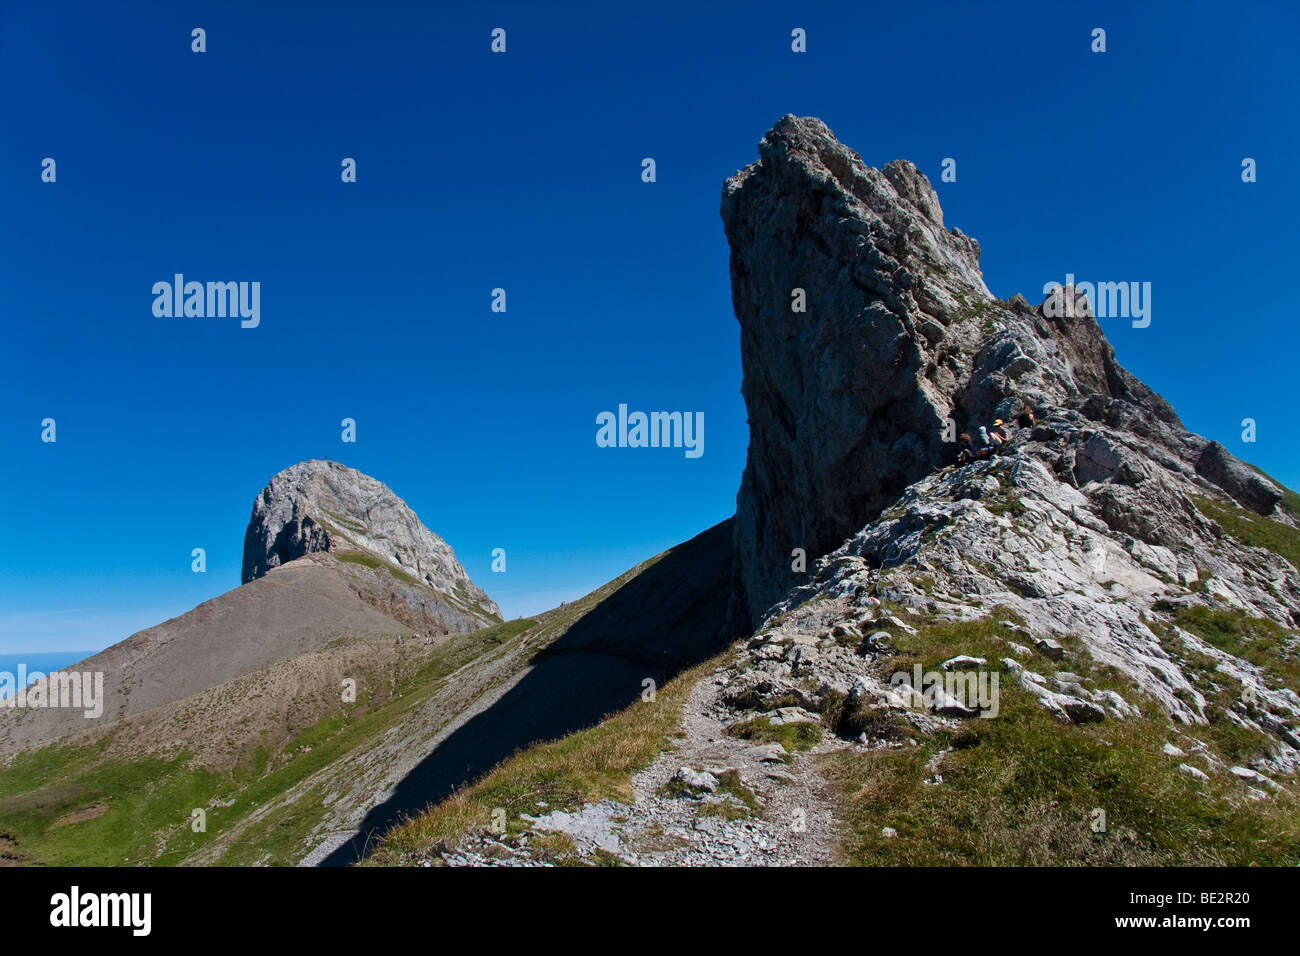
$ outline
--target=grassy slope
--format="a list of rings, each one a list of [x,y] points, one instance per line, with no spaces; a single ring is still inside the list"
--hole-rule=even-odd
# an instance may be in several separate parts
[[[460,666],[521,640],[538,649],[547,646],[595,606],[661,559],[651,558],[583,598],[540,615],[450,637],[435,647],[428,662],[390,687],[390,673],[361,675],[357,703],[341,706],[295,736],[273,754],[261,751],[228,772],[216,773],[192,767],[184,754],[171,760],[106,758],[107,736],[84,746],[53,745],[21,754],[0,768],[0,835],[8,839],[0,845],[9,858],[19,863],[57,865],[175,865],[208,847],[215,837],[345,754],[364,748],[430,699]],[[304,797],[252,823],[237,844],[222,852],[220,863],[294,864],[302,856],[303,841],[322,820],[324,794],[314,789]],[[206,807],[207,832],[192,832],[191,812]]]
[[[1250,511],[1205,496],[1194,496],[1193,501],[1199,511],[1207,517],[1217,522],[1227,534],[1244,544],[1269,550],[1285,559],[1295,567],[1300,568],[1300,530]]]
[[[1078,726],[1060,723],[1003,673],[1000,715],[926,738],[880,714],[838,715],[841,726],[920,740],[919,746],[862,753],[848,750],[823,757],[825,771],[839,786],[846,833],[841,855],[846,862],[872,864],[1295,864],[1300,861],[1300,808],[1290,789],[1267,801],[1244,801],[1242,785],[1218,772],[1205,784],[1175,770],[1183,761],[1209,769],[1199,757],[1169,758],[1160,749],[1167,740],[1189,749],[1181,733],[1199,740],[1228,763],[1243,763],[1265,746],[1262,737],[1220,719],[1205,727],[1174,726],[1119,673],[1095,664],[1077,649],[1061,666],[1043,659],[1028,665],[1044,672],[1066,667],[1141,704],[1145,717]],[[222,813],[243,814],[352,747],[362,746],[427,697],[454,667],[493,646],[545,629],[551,637],[658,559],[652,559],[578,602],[539,617],[461,636],[458,651],[420,671],[385,707],[334,714],[300,736],[288,750],[313,749],[270,774],[254,763],[222,776],[190,771],[180,762],[137,761],[122,765],[97,763],[97,748],[44,748],[0,770],[0,832],[11,834],[28,861],[96,863],[151,862],[159,834],[169,833],[168,850],[157,863],[176,862],[208,839],[187,829],[189,808],[235,798],[233,808],[209,810],[209,832]],[[715,660],[688,670],[660,689],[656,702],[639,702],[593,728],[523,750],[447,800],[392,832],[369,862],[393,865],[490,822],[493,809],[505,809],[508,829],[518,831],[521,812],[575,807],[603,797],[626,798],[630,775],[660,752],[677,725],[686,693]],[[1295,688],[1295,663],[1279,630],[1223,612],[1183,615],[1177,622],[1215,645],[1263,665],[1277,682]],[[996,660],[1007,652],[996,612],[981,621],[931,625],[916,635],[896,635],[901,657],[890,664],[906,671],[916,661],[927,669],[960,652]],[[1196,504],[1242,542],[1267,547],[1298,564],[1300,534],[1286,526],[1203,498]],[[257,838],[226,862],[291,862],[301,839],[319,819],[319,805],[302,801],[300,821],[283,815],[262,825]],[[107,808],[89,821],[60,823],[71,811]],[[944,783],[928,787],[929,761],[946,749],[937,766]],[[1216,674],[1228,704],[1235,693],[1231,680]],[[881,827],[894,827],[897,838],[882,838]],[[1296,508],[1300,499],[1288,491],[1287,507]]]
[[[1045,672],[1068,668],[1142,706],[1144,717],[1085,725],[1062,724],[1004,672],[1001,683],[1001,713],[997,719],[969,721],[958,731],[925,736],[883,713],[836,713],[830,718],[845,732],[918,739],[919,746],[865,753],[846,750],[823,757],[823,770],[838,784],[845,835],[840,859],[855,864],[1129,865],[1222,864],[1294,865],[1300,861],[1300,812],[1292,781],[1282,781],[1287,790],[1266,801],[1247,800],[1242,783],[1211,768],[1202,756],[1170,757],[1161,748],[1170,741],[1189,751],[1199,742],[1226,764],[1245,763],[1267,750],[1267,737],[1231,723],[1224,711],[1241,696],[1236,682],[1214,670],[1219,697],[1211,700],[1209,726],[1175,725],[1120,672],[1093,662],[1076,641],[1066,662],[1034,661],[1029,666]],[[487,829],[494,810],[505,810],[507,833],[522,830],[520,814],[567,808],[607,797],[627,799],[630,777],[666,746],[690,687],[716,660],[682,674],[663,688],[656,703],[637,703],[594,728],[520,752],[456,795],[394,831],[369,861],[374,865],[395,864],[423,855],[438,842],[452,843],[471,830]],[[1296,688],[1300,670],[1288,632],[1274,624],[1230,611],[1181,610],[1175,622],[1217,647],[1261,665],[1271,684]],[[1015,616],[996,612],[981,621],[931,625],[916,635],[895,635],[902,656],[890,664],[905,671],[918,662],[927,670],[956,653],[973,653],[993,661],[1006,654],[1005,633],[996,622]],[[1300,566],[1300,535],[1294,528],[1206,500],[1225,530],[1244,542],[1270,548]],[[1166,649],[1186,667],[1211,672],[1214,664],[1167,640]],[[1182,761],[1212,772],[1207,784],[1176,770]],[[932,787],[930,761],[947,749],[937,764],[944,783]],[[573,862],[562,844],[550,852],[555,862]],[[1286,505],[1300,516],[1300,497],[1288,491]],[[880,835],[885,825],[899,832],[892,840]],[[1159,633],[1173,632],[1152,620]]]
[[[917,739],[920,746],[865,752],[844,751],[826,756],[823,769],[837,782],[847,833],[842,849],[845,862],[874,865],[1091,865],[1246,864],[1293,865],[1300,861],[1300,805],[1289,791],[1263,801],[1246,800],[1243,784],[1220,771],[1204,784],[1176,770],[1180,761],[1210,770],[1198,755],[1175,758],[1161,752],[1166,741],[1191,751],[1182,733],[1202,741],[1229,763],[1235,763],[1216,727],[1173,726],[1153,700],[1141,700],[1135,688],[1117,671],[1096,664],[1077,645],[1060,665],[1039,656],[1025,665],[1044,673],[1065,667],[1141,706],[1144,717],[1082,725],[1062,724],[1004,671],[1000,678],[1000,712],[996,718],[967,720],[959,730],[926,737],[907,725],[892,725],[887,713],[854,715],[874,735]],[[1015,637],[997,624],[1009,615],[996,612],[980,621],[930,625],[915,635],[895,635],[901,656],[889,666],[903,671],[920,662],[927,671],[958,652],[986,657],[992,665],[1008,653],[1004,639]],[[1252,742],[1230,735],[1244,755],[1262,752],[1265,740],[1256,733]],[[943,778],[939,786],[923,783],[937,771]],[[898,837],[882,836],[883,827],[894,827]],[[950,747],[933,769],[928,762]],[[1096,830],[1101,811],[1104,815],[1104,833]]]
[[[1289,791],[1265,801],[1246,800],[1244,785],[1219,771],[1206,784],[1176,770],[1183,761],[1210,772],[1210,765],[1197,754],[1176,758],[1162,752],[1167,741],[1190,751],[1197,740],[1230,765],[1264,753],[1267,738],[1235,726],[1219,712],[1208,727],[1175,726],[1118,671],[1092,661],[1078,642],[1068,642],[1071,656],[1059,664],[1040,657],[1026,664],[1045,673],[1066,667],[1142,706],[1144,717],[1085,725],[1062,724],[1002,672],[999,717],[968,721],[957,731],[926,736],[888,712],[839,713],[831,718],[845,733],[918,740],[918,746],[867,752],[844,749],[821,758],[824,771],[837,784],[844,831],[841,859],[846,863],[876,865],[982,864],[987,865],[1294,865],[1300,861],[1300,805]],[[506,833],[518,833],[527,826],[519,814],[574,808],[602,798],[627,799],[629,778],[664,749],[679,721],[681,705],[692,684],[720,662],[716,659],[684,673],[662,688],[655,703],[639,702],[591,729],[519,752],[466,789],[393,831],[369,861],[370,865],[393,865],[424,857],[437,844],[453,845],[468,832],[489,830],[494,810],[505,810]],[[1016,615],[997,611],[981,621],[929,625],[916,635],[894,634],[900,654],[889,667],[907,671],[917,662],[926,670],[961,652],[996,660],[1007,654],[1006,640],[1016,636],[996,623]],[[566,847],[534,844],[552,862],[574,862]],[[935,771],[926,764],[947,748],[938,765],[942,785],[923,784]],[[881,827],[894,827],[897,838],[882,837]],[[1228,677],[1215,675],[1231,696]]]
[[[1241,687],[1173,638],[1167,623],[1151,620],[1172,656],[1189,670],[1209,675],[1220,690],[1209,706],[1210,725],[1176,726],[1119,671],[1095,663],[1077,641],[1063,664],[1039,658],[1028,665],[1046,673],[1065,668],[1085,675],[1094,687],[1116,691],[1141,706],[1144,717],[1084,725],[1062,724],[1003,672],[999,717],[969,721],[960,730],[927,737],[886,712],[833,713],[827,719],[849,738],[861,733],[919,741],[919,746],[863,753],[846,749],[823,758],[823,769],[838,786],[845,833],[840,859],[853,864],[1119,865],[1222,864],[1294,865],[1300,861],[1300,805],[1292,792],[1295,781],[1282,781],[1288,790],[1266,801],[1247,800],[1243,784],[1219,771],[1205,784],[1176,769],[1183,761],[1211,772],[1203,756],[1170,757],[1162,751],[1167,741],[1190,751],[1197,741],[1230,766],[1265,754],[1268,738],[1233,723],[1224,712],[1240,697]],[[508,832],[518,832],[520,812],[539,812],[538,800],[565,810],[606,796],[623,797],[630,774],[651,760],[665,739],[668,713],[638,704],[594,729],[519,753],[477,783],[393,833],[371,862],[386,865],[419,856],[439,841],[451,844],[471,829],[486,829],[493,809],[506,810]],[[1221,610],[1192,609],[1179,612],[1175,622],[1215,646],[1264,667],[1269,683],[1296,688],[1300,670],[1289,634],[1272,622]],[[1016,616],[996,611],[980,621],[928,626],[915,636],[896,634],[901,656],[889,665],[905,671],[918,662],[927,670],[961,652],[996,660],[1007,654],[1007,633],[996,622]],[[1266,525],[1249,541],[1241,523],[1221,525],[1247,543],[1259,543],[1285,555],[1295,529],[1248,513],[1239,522]],[[659,699],[679,711],[694,671],[666,687]],[[944,783],[927,786],[932,758],[951,747],[937,764]],[[880,835],[886,825],[899,833],[895,839]],[[553,855],[557,862],[571,861],[562,848]]]
[[[1202,514],[1218,523],[1228,535],[1247,545],[1264,548],[1283,558],[1300,570],[1300,529],[1260,515],[1225,501],[1205,496],[1193,496],[1193,502]],[[1300,496],[1256,467],[1250,467],[1280,488],[1283,494],[1282,507],[1294,518],[1300,520]]]
[[[354,747],[362,746],[428,699],[454,670],[480,655],[520,638],[538,625],[534,620],[520,620],[453,637],[437,647],[427,663],[389,689],[387,674],[362,674],[356,704],[344,704],[295,736],[280,749],[277,761],[263,750],[229,772],[215,773],[190,766],[185,754],[172,760],[102,758],[108,736],[86,746],[53,745],[19,755],[0,770],[0,830],[14,840],[20,861],[58,865],[171,864],[181,862],[220,831]],[[244,845],[228,862],[294,862],[295,837],[305,836],[320,818],[268,820],[262,828],[266,840]],[[207,808],[207,833],[193,833],[189,821],[195,808]],[[69,822],[70,816],[104,809],[91,819]]]
[[[528,828],[520,814],[540,814],[556,810],[574,811],[586,803],[608,798],[624,801],[631,800],[631,777],[662,751],[680,724],[682,707],[694,682],[719,665],[719,657],[682,672],[657,690],[654,701],[640,700],[597,725],[556,740],[531,746],[508,758],[477,781],[390,832],[364,865],[392,865],[423,857],[439,842],[451,846],[470,831],[490,831],[494,812],[504,811],[505,833],[516,834]],[[550,855],[554,862],[572,862],[560,840]]]
[[[1172,725],[1154,701],[1140,702],[1144,718],[1076,726],[1060,723],[1003,672],[999,717],[968,721],[959,732],[920,738],[920,747],[858,754],[847,751],[826,757],[825,770],[840,786],[841,806],[850,831],[842,849],[846,862],[862,864],[1110,865],[1227,864],[1295,865],[1300,862],[1300,809],[1293,780],[1281,781],[1287,790],[1267,801],[1245,800],[1243,786],[1220,771],[1203,784],[1176,770],[1180,761],[1210,770],[1200,757],[1169,758],[1161,749],[1166,741],[1190,751],[1185,735],[1199,741],[1226,764],[1243,764],[1266,752],[1267,738],[1235,724],[1224,713],[1241,699],[1241,685],[1216,670],[1214,662],[1177,642],[1167,622],[1150,620],[1168,652],[1209,692],[1208,726]],[[1300,691],[1300,669],[1295,636],[1275,623],[1230,610],[1198,608],[1176,610],[1172,621],[1216,647],[1263,667],[1266,682]],[[969,653],[996,661],[1007,652],[997,621],[1015,616],[995,612],[981,621],[930,626],[915,636],[898,635],[900,671],[920,662],[928,670],[954,654]],[[1242,543],[1269,549],[1300,568],[1300,530],[1214,499],[1197,496],[1196,507]],[[1045,673],[1064,668],[1090,677],[1096,686],[1115,690],[1130,701],[1140,701],[1135,687],[1119,673],[1095,664],[1086,653],[1075,653],[1061,665],[1039,657],[1027,666]],[[851,715],[872,733],[917,739],[916,730],[892,723],[888,714]],[[944,783],[936,786],[921,783],[935,773],[926,764],[948,746],[937,767]],[[1300,495],[1284,487],[1284,508],[1300,518]],[[883,827],[895,828],[897,838],[882,837]],[[1099,810],[1105,813],[1105,832],[1098,832]]]

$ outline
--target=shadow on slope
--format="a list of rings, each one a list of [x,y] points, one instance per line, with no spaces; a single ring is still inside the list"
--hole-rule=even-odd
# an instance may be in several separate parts
[[[671,550],[573,623],[561,637],[534,657],[531,670],[495,702],[454,731],[408,774],[385,801],[369,811],[353,839],[337,847],[320,865],[335,866],[356,863],[396,823],[440,801],[493,768],[517,750],[538,741],[562,737],[592,725],[638,698],[648,677],[661,684],[676,673],[715,654],[728,641],[724,625],[730,590],[732,555],[732,519],[728,519]]]

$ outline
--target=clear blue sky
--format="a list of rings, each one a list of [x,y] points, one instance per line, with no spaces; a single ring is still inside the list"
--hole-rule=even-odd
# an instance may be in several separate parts
[[[1043,283],[1066,278],[1152,281],[1152,326],[1102,322],[1122,362],[1173,403],[1187,424],[1296,488],[1297,309],[1290,299],[1298,247],[1297,9],[1288,3],[734,4],[484,5],[459,13],[448,3],[9,3],[0,4],[0,298],[5,334],[0,356],[0,496],[0,652],[104,646],[236,586],[251,502],[273,473],[306,457],[331,457],[379,478],[407,500],[511,617],[570,599],[731,514],[748,441],[725,239],[717,211],[723,178],[756,158],[756,142],[782,113],[816,114],[872,165],[907,157],[935,181],[949,223],[978,238],[989,288],[1039,301]],[[632,408],[703,411],[706,453],[596,448],[594,416],[623,402]],[[237,320],[155,318],[151,285],[179,272],[196,281],[261,281],[261,327],[241,330]],[[957,159],[957,183],[939,183],[942,158]],[[340,182],[342,158],[358,160],[358,183]],[[507,29],[507,53],[490,53],[490,30]],[[1258,443],[1241,443],[1241,418],[1258,421]],[[208,573],[190,572],[192,548],[207,549]],[[507,549],[507,574],[489,572],[494,547]],[[191,28],[207,29],[207,53],[191,53]],[[792,28],[807,30],[808,53],[790,52]],[[358,421],[358,443],[341,443],[342,418]],[[39,441],[43,418],[57,419],[57,444]],[[1259,182],[1241,183],[1240,162],[1255,157]],[[1107,29],[1107,53],[1090,52],[1092,28]],[[506,288],[508,312],[490,312],[492,288]],[[57,160],[57,183],[40,182],[42,158]],[[658,182],[641,182],[642,158],[656,159]]]

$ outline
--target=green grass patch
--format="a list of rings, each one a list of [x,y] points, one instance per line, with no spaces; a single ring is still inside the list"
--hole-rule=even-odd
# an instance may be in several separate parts
[[[822,716],[824,723],[837,735],[847,739],[855,739],[865,733],[869,740],[904,740],[915,736],[916,730],[898,711],[878,706],[865,698],[853,698],[831,690],[824,697]]]
[[[1013,519],[1018,518],[1028,513],[1028,509],[1023,503],[1019,494],[1014,491],[1009,491],[1003,499],[988,504],[988,510],[997,516],[1008,515]]]
[[[374,569],[384,569],[394,578],[416,586],[429,587],[426,583],[420,581],[413,576],[385,561],[365,551],[330,552],[337,560],[347,563],[359,565]]]
[[[186,752],[171,759],[126,759],[105,757],[112,733],[91,745],[76,747],[57,744],[18,755],[0,770],[0,832],[10,834],[23,861],[51,865],[175,865],[205,849],[213,838],[353,749],[377,738],[443,685],[447,676],[472,659],[526,633],[537,622],[524,619],[466,634],[455,635],[438,646],[428,662],[401,680],[375,709],[362,703],[327,714],[286,741],[273,755],[264,745],[253,749],[246,761],[229,771],[213,772],[194,766]],[[220,863],[292,865],[302,856],[303,842],[323,817],[322,793],[312,791],[253,825],[223,854]],[[190,823],[194,808],[206,810],[206,832],[194,833]],[[388,680],[387,675],[365,675],[364,687]]]
[[[733,821],[750,817],[759,811],[758,798],[754,791],[744,784],[738,772],[732,768],[718,776],[718,795],[729,796],[734,799],[703,803],[699,808],[698,815],[702,817],[716,816],[728,821]]]
[[[1259,666],[1273,683],[1300,693],[1300,636],[1269,619],[1249,616],[1237,610],[1215,609],[1197,606],[1179,609],[1174,618],[1176,624],[1220,650]]]
[[[917,748],[835,752],[821,757],[823,769],[838,786],[840,813],[848,828],[841,850],[846,863],[873,865],[1295,865],[1300,862],[1300,805],[1287,791],[1263,801],[1246,800],[1244,787],[1224,772],[1213,773],[1206,784],[1176,771],[1180,760],[1163,754],[1162,745],[1184,733],[1196,735],[1216,750],[1214,733],[1209,728],[1174,726],[1151,700],[1142,700],[1143,717],[1078,725],[1058,721],[1029,693],[1008,679],[1000,681],[998,716],[965,721],[959,729],[922,737]],[[989,619],[932,626],[900,640],[899,670],[916,661],[929,670],[957,652],[995,659],[1004,652],[996,621],[1006,615],[995,612]],[[1122,676],[1076,651],[1060,665],[1085,677],[1087,686],[1116,689],[1132,702],[1138,702],[1137,690]],[[936,772],[943,777],[938,786],[923,783]],[[897,838],[883,838],[881,828],[894,827]]]
[[[296,864],[310,845],[307,839],[323,818],[326,793],[315,787],[304,792],[301,785],[308,777],[355,752],[365,750],[444,687],[449,676],[469,662],[519,640],[543,649],[573,622],[661,558],[659,554],[580,599],[530,619],[519,619],[452,636],[421,652],[424,663],[395,677],[390,668],[361,676],[357,703],[327,714],[276,747],[264,740],[248,749],[248,759],[230,771],[212,772],[193,766],[185,753],[165,760],[110,757],[111,729],[92,745],[75,747],[57,744],[18,755],[0,768],[0,834],[6,834],[4,854],[29,864],[62,865],[180,864],[213,852],[213,841],[239,827],[236,834],[223,838],[218,864]],[[384,562],[365,552],[335,553],[334,558],[377,568]],[[207,832],[195,834],[190,827],[190,811],[207,807]],[[249,822],[252,812],[265,811],[257,821]]]
[[[1244,544],[1266,549],[1288,561],[1293,567],[1300,568],[1300,530],[1274,520],[1214,499],[1202,496],[1192,496],[1193,503],[1204,516],[1217,522],[1227,534]]]
[[[784,723],[774,725],[768,717],[761,717],[730,725],[724,730],[728,735],[751,741],[756,744],[780,743],[788,753],[809,750],[818,744],[824,735],[821,726],[812,723],[802,722]]]

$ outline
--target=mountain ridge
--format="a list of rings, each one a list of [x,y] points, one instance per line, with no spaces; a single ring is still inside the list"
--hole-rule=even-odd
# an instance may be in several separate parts
[[[1018,294],[1005,301],[992,298],[978,268],[979,243],[956,229],[945,229],[939,201],[927,178],[909,162],[897,160],[876,171],[837,139],[821,119],[786,115],[759,142],[760,158],[724,182],[721,215],[731,247],[730,265],[751,438],[737,503],[736,613],[755,622],[798,578],[790,570],[792,549],[803,548],[810,561],[830,552],[901,496],[909,485],[955,460],[957,433],[1015,417],[1025,408],[1075,411],[1097,431],[1123,431],[1152,446],[1144,450],[1174,474],[1198,477],[1267,515],[1281,503],[1282,491],[1216,444],[1186,431],[1170,405],[1118,363],[1084,296],[1059,288],[1037,309]],[[1083,480],[1109,478],[1122,463],[1109,461],[1109,438],[1082,432],[1055,451],[1065,470],[1080,460]]]
[[[308,673],[312,690],[272,717],[307,734],[281,742],[276,773],[304,758],[303,774],[258,778],[260,804],[211,841],[183,838],[189,861],[353,863],[380,841],[379,862],[447,865],[920,863],[1295,863],[1300,852],[1295,775],[1300,768],[1300,519],[1293,494],[1182,424],[1172,406],[1120,365],[1079,289],[1059,287],[1040,304],[991,297],[979,271],[979,242],[947,226],[930,182],[905,160],[870,169],[817,118],[785,115],[759,143],[760,159],[726,180],[722,199],[751,437],[735,515],[564,608],[410,648],[388,639],[416,623],[491,621],[401,500],[374,492],[369,479],[332,462],[303,462],[277,475],[256,500],[247,536],[244,596],[265,591],[290,615],[304,580],[329,583],[342,596],[309,630],[342,613],[377,614],[377,632],[259,666],[229,683],[184,699],[190,734],[226,691],[248,695]],[[997,454],[963,463],[954,437],[997,420],[1020,421]],[[329,691],[354,658],[363,660],[369,702],[334,710]],[[54,785],[0,800],[0,819],[46,800],[75,816],[89,811]],[[173,717],[158,707],[139,716],[141,739]],[[247,767],[247,751],[206,754],[221,769]],[[399,680],[400,657],[412,653],[432,658]],[[946,678],[949,690],[912,687],[924,674]],[[1101,807],[1113,830],[1092,828]]]

